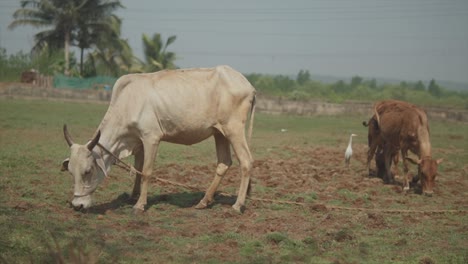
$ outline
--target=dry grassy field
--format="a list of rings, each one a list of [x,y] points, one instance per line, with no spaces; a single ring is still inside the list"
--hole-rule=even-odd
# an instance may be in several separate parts
[[[155,165],[155,174],[149,187],[149,201],[147,211],[142,215],[133,215],[129,197],[133,182],[132,175],[115,166],[94,195],[94,206],[85,213],[73,211],[67,204],[72,195],[72,178],[68,173],[60,172],[60,164],[70,154],[62,133],[62,124],[67,123],[75,141],[83,143],[91,137],[107,109],[107,105],[0,99],[0,263],[301,263],[468,263],[468,124],[430,119],[432,145],[435,158],[445,158],[440,166],[433,197],[422,196],[418,186],[404,194],[398,179],[396,185],[384,185],[381,179],[369,176],[366,169],[367,131],[360,123],[370,116],[306,117],[256,114],[251,148],[255,159],[251,197],[243,214],[238,214],[231,208],[240,182],[238,163],[234,164],[223,180],[215,202],[209,209],[199,210],[192,208],[203,196],[203,192],[214,176],[216,157],[212,138],[192,147],[162,144]],[[344,166],[344,154],[350,133],[356,133],[353,146],[354,154],[349,168]],[[200,191],[162,183],[156,177],[198,187]]]

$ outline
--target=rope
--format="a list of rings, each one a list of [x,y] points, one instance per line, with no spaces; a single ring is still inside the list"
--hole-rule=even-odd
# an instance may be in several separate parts
[[[453,214],[467,214],[468,210],[449,209],[445,210],[422,210],[388,209],[381,209],[357,207],[347,207],[341,206],[327,205],[318,203],[314,203],[316,204],[300,202],[279,200],[262,198],[247,197],[247,199],[254,201],[267,203],[278,204],[283,204],[299,206],[305,207],[308,206],[314,210],[323,211],[327,210],[331,210],[371,212],[377,213],[404,214],[416,213],[421,214],[444,214],[448,213]],[[123,161],[99,143],[97,145],[107,153],[111,155],[117,161],[115,165],[131,173],[132,176],[138,174],[143,175],[143,173],[137,170],[137,169]],[[205,191],[198,187],[180,183],[164,179],[159,177],[155,177],[156,180],[163,183],[171,185],[176,186],[195,191]],[[216,195],[221,195],[229,197],[233,197],[233,195],[226,193],[220,192]]]

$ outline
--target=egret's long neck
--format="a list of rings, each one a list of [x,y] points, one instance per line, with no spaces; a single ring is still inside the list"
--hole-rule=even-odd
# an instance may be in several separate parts
[[[352,140],[353,136],[350,136],[348,147],[349,146],[353,145],[352,144]]]

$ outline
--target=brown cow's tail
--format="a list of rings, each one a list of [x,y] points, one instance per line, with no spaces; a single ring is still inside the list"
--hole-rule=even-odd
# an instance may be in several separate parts
[[[377,105],[374,105],[374,109],[373,109],[376,122],[377,122],[377,126],[380,127],[380,117],[377,109]]]
[[[248,132],[247,138],[247,142],[249,146],[250,146],[253,129],[254,119],[255,111],[256,101],[256,97],[254,94],[254,96],[251,103],[250,116],[250,120]]]

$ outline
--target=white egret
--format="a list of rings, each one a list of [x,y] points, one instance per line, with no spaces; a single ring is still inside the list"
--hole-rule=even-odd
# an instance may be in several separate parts
[[[345,160],[346,166],[349,166],[350,160],[353,152],[352,149],[352,139],[354,136],[358,136],[355,134],[351,134],[350,137],[348,146],[345,152]]]

